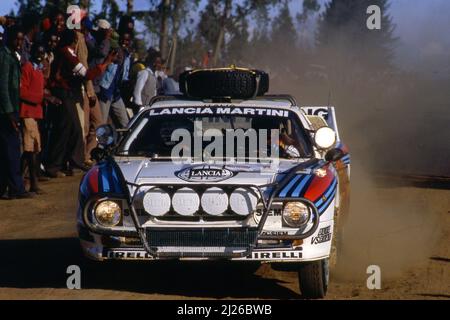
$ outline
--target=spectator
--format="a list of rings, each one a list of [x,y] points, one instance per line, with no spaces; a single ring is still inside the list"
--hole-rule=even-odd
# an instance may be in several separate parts
[[[138,72],[136,83],[134,90],[133,97],[133,102],[137,109],[149,104],[151,98],[157,95],[157,79],[155,73],[156,68],[160,68],[161,62],[161,55],[159,51],[152,49],[149,53],[146,60],[146,68]]]
[[[119,23],[118,32],[120,36],[121,36],[126,33],[133,37],[134,27],[134,22],[133,18],[127,15],[123,15],[125,16],[122,16]]]
[[[6,45],[0,48],[0,87],[0,195],[4,196],[7,190],[8,192],[7,198],[32,198],[34,194],[26,192],[20,170],[20,138],[18,117],[19,105],[20,61],[20,57],[18,53],[22,48],[24,34],[16,26],[8,28]]]
[[[43,118],[43,111],[42,104],[44,97],[44,76],[42,70],[42,62],[45,57],[45,47],[36,43],[32,45],[30,52],[30,60],[24,63],[22,67],[22,72],[20,86],[20,98],[21,102],[20,109],[20,117],[23,123],[23,160],[28,164],[30,183],[30,191],[39,194],[43,192],[38,186],[38,176],[40,163],[39,160],[39,154],[41,151],[41,137],[38,126],[38,120]]]
[[[179,89],[179,85],[178,80],[179,82],[179,76],[184,70],[184,68],[183,68],[178,67],[173,75],[169,76],[166,77],[163,81],[162,86],[162,90],[164,95],[177,95],[181,94],[180,90]]]
[[[124,49],[114,48],[113,51],[118,53],[117,58],[108,68],[102,77],[99,84],[100,89],[98,94],[99,102],[103,117],[103,122],[107,122],[111,110],[116,127],[125,128],[128,124],[129,120],[125,105],[122,99],[120,90],[122,81],[124,74],[124,62],[126,53]]]
[[[46,50],[46,52],[44,60],[43,61],[42,60],[44,77],[46,81],[49,79],[51,71],[51,65],[54,60],[55,56],[55,52],[59,44],[60,38],[56,33],[52,33],[50,32],[45,34],[44,38],[44,42]]]
[[[21,63],[23,64],[30,59],[30,53],[32,44],[36,41],[40,31],[40,16],[35,13],[29,13],[24,15],[23,20],[24,42],[22,47],[21,56]]]
[[[83,153],[84,165],[90,166],[92,163],[90,160],[90,152],[96,145],[95,129],[103,123],[100,109],[92,82],[91,80],[85,80],[83,83],[83,101],[82,108],[78,110],[79,119],[81,120],[81,125],[82,129],[84,146]],[[88,52],[89,54],[86,38],[89,33],[88,24],[82,21],[80,24],[80,29],[76,30],[77,36],[76,54],[83,66],[87,69],[88,67]]]
[[[60,11],[55,11],[57,12],[54,12],[51,18],[52,26],[50,30],[52,32],[60,37],[66,28],[66,20],[65,15],[64,13]]]
[[[74,30],[66,29],[61,38],[59,46],[59,50],[52,67],[51,80],[52,93],[64,103],[59,107],[52,106],[52,130],[50,135],[48,155],[45,164],[47,174],[51,177],[65,176],[61,171],[67,163],[69,163],[68,174],[73,174],[71,168],[76,167],[86,170],[86,168],[83,164],[83,160],[80,156],[84,147],[82,133],[77,111],[77,104],[82,104],[82,83],[86,80],[91,80],[103,73],[111,62],[116,58],[116,54],[111,54],[106,57],[102,64],[96,65],[88,69],[81,63],[75,52],[78,37]]]
[[[132,55],[130,48],[132,43],[132,37],[130,33],[122,33],[120,39],[120,44],[122,51],[123,49],[124,56],[123,71],[122,82],[120,90],[121,90],[122,100],[126,103],[124,104],[130,103],[132,96],[133,92],[133,88],[131,84],[131,77]]]

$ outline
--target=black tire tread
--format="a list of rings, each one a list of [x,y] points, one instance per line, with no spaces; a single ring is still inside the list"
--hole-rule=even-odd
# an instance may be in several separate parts
[[[323,266],[322,261],[313,261],[300,265],[300,269],[298,273],[300,290],[303,297],[309,299],[316,299],[325,297],[327,289],[324,282]]]
[[[184,94],[190,97],[203,99],[208,98],[228,97],[234,99],[248,99],[256,96],[260,96],[267,92],[269,87],[269,79],[267,73],[257,70],[253,70],[231,69],[210,69],[189,71],[185,72],[180,75],[180,91]],[[259,77],[259,85],[257,89],[257,77]]]

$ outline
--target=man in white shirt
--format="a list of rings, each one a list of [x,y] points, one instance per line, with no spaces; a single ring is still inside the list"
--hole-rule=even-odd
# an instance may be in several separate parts
[[[153,49],[149,53],[146,62],[147,67],[145,69],[138,72],[135,86],[133,94],[133,103],[138,109],[149,104],[150,100],[157,95],[157,79],[154,70],[157,70],[159,65],[161,64],[161,56],[159,52]]]

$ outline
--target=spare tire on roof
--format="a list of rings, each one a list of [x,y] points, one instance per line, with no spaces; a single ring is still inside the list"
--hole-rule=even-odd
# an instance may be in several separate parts
[[[180,91],[188,97],[204,99],[211,98],[220,98],[222,97],[236,99],[249,99],[256,96],[262,96],[269,90],[269,79],[268,74],[263,71],[231,67],[229,68],[205,69],[190,70],[185,72],[180,75]]]

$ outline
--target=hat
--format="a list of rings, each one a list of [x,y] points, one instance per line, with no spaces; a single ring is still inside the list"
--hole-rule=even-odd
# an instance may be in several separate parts
[[[102,29],[103,29],[107,30],[111,28],[111,24],[106,20],[105,19],[101,19],[97,21],[97,28],[95,28],[95,30]]]

